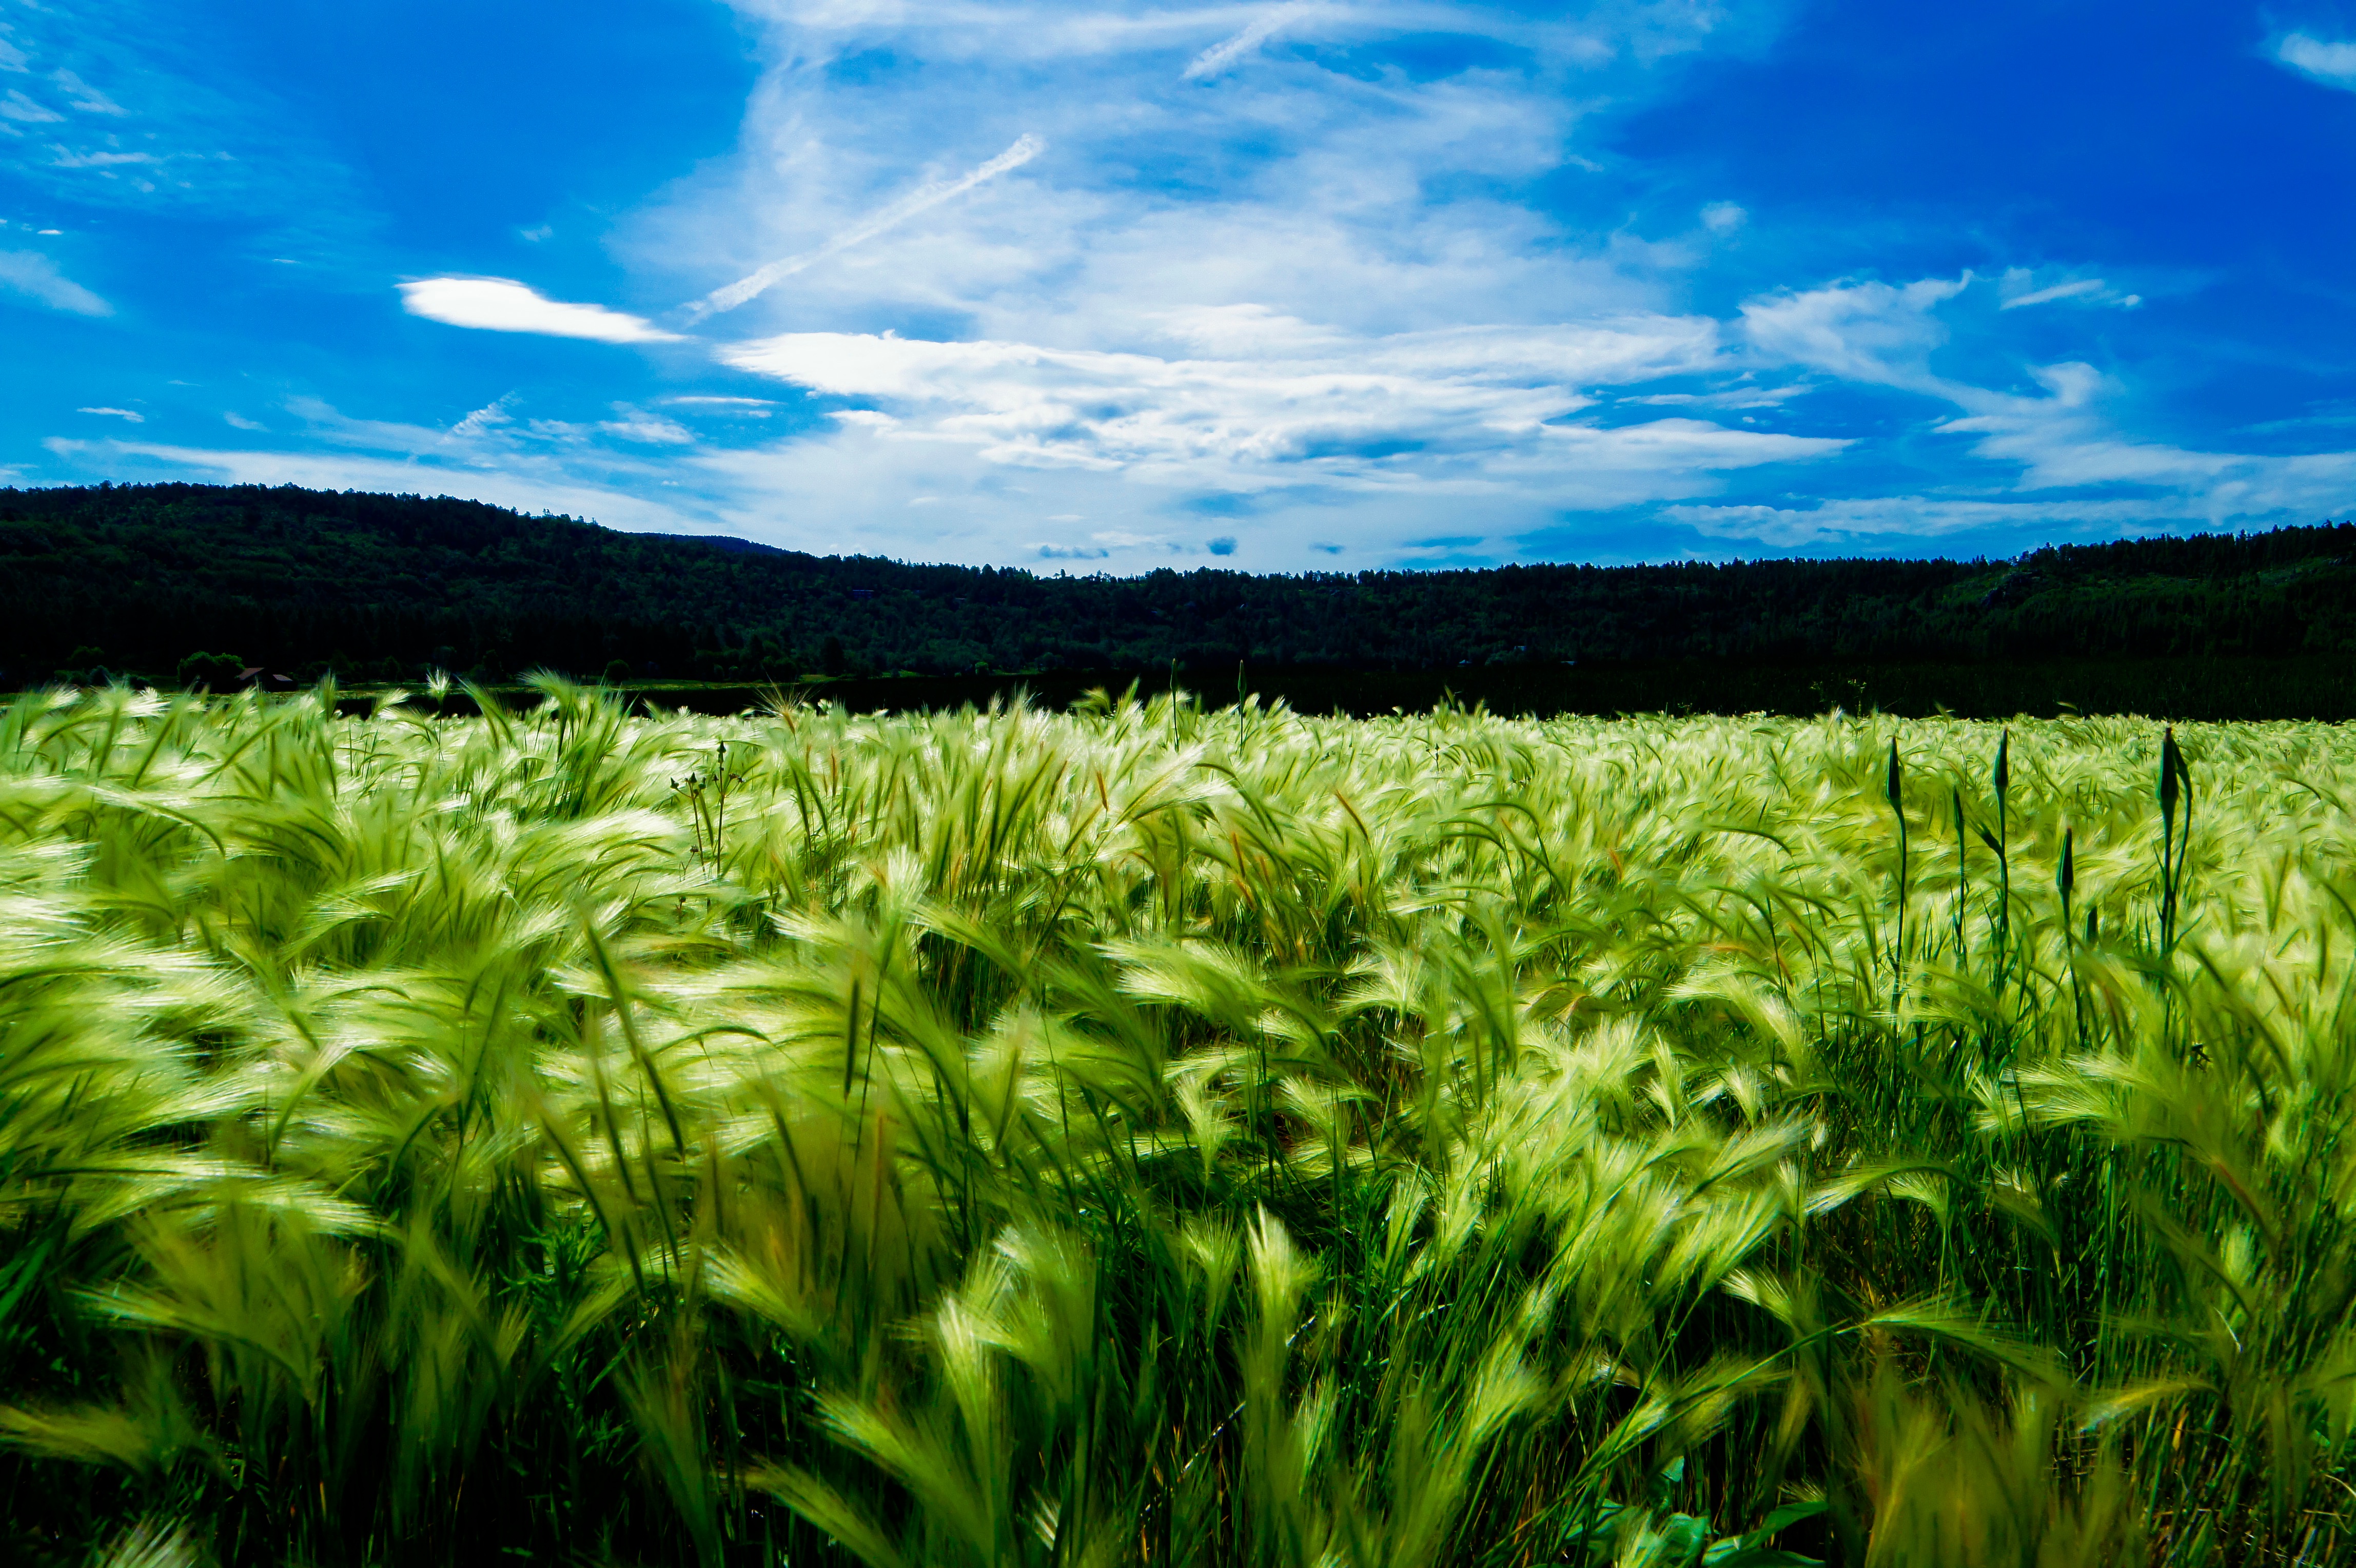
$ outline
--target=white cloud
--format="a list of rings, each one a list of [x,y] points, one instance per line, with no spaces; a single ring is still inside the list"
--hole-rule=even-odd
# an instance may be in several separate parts
[[[1750,217],[1745,209],[1731,201],[1719,201],[1705,206],[1700,212],[1701,220],[1712,232],[1722,234],[1731,233],[1744,226]]]
[[[261,423],[233,412],[226,412],[223,415],[224,422],[233,428],[249,432],[261,432],[267,428]]]
[[[1195,81],[1220,75],[1246,55],[1255,52],[1282,27],[1297,20],[1310,6],[1297,3],[1275,5],[1261,13],[1237,33],[1205,49],[1193,59],[1182,73],[1184,80]]]
[[[1572,510],[1718,495],[1738,469],[1826,456],[1844,443],[1717,424],[1698,403],[1655,420],[1593,410],[1599,390],[1673,376],[1729,376],[1720,325],[1677,310],[1690,242],[1569,229],[1529,189],[1561,167],[1589,106],[1644,94],[1655,60],[1698,46],[1748,48],[1772,22],[1671,0],[1529,13],[1411,0],[1292,6],[1198,3],[1117,9],[1017,0],[735,0],[769,32],[770,58],[732,157],[703,166],[618,230],[615,253],[645,275],[679,275],[681,295],[790,276],[739,307],[757,322],[722,360],[826,397],[816,430],[781,406],[775,442],[701,446],[681,460],[738,532],[801,546],[977,561],[1102,549],[1118,570],[1232,537],[1237,565],[1328,564],[1310,542],[1347,538],[1355,559],[1408,559],[1435,524],[1501,542]],[[894,229],[876,225],[907,203],[908,169],[950,146],[1004,146],[1027,135],[1056,147],[1051,172],[998,178]],[[1417,34],[1462,39],[1469,66],[1435,74],[1384,55]],[[1348,47],[1348,62],[1309,49],[1281,70],[1237,70],[1269,38],[1310,36]],[[1067,512],[1088,518],[1086,530],[1041,521]]]
[[[2281,62],[2314,81],[2356,91],[2356,42],[2321,40],[2303,33],[2293,33],[2282,38],[2276,47],[2276,59]]]
[[[1585,103],[1640,83],[1637,39],[1742,39],[1758,26],[1684,4],[1619,4],[1596,16],[1545,19],[1431,2],[1312,7],[1317,31],[1374,47],[1418,31],[1498,42],[1515,51],[1516,68],[1374,84],[1316,65],[1210,92],[1179,80],[1183,49],[1265,19],[1270,7],[1216,5],[1123,12],[1042,4],[796,5],[740,0],[742,8],[773,23],[773,65],[750,101],[738,156],[700,169],[620,228],[617,252],[639,268],[680,275],[685,294],[828,254],[758,300],[764,331],[924,327],[926,334],[1120,349],[1146,315],[1184,306],[1257,306],[1379,333],[1470,321],[1555,320],[1664,306],[1666,294],[1620,258],[1633,242],[1569,233],[1539,207],[1500,193],[1559,168]],[[926,218],[836,249],[905,199],[909,168],[951,146],[1005,145],[1027,134],[1057,147],[1051,177],[1000,178]],[[890,56],[897,65],[841,73],[836,62]]]
[[[597,427],[601,432],[637,444],[659,446],[692,446],[697,439],[693,433],[676,422],[625,406],[617,406],[616,419],[601,423]]]
[[[1745,302],[1741,308],[1745,334],[1759,350],[1774,360],[1804,365],[1856,381],[1933,390],[1940,384],[1928,368],[1928,355],[1947,340],[1948,328],[1932,313],[1936,306],[1962,292],[1972,280],[1968,273],[1957,280],[1925,279],[1898,288],[1879,282],[1843,283]]]
[[[1709,366],[1716,351],[1716,325],[1703,319],[1659,317],[1537,328],[1470,328],[1355,339],[1252,312],[1241,342],[1220,329],[1237,318],[1195,315],[1173,329],[1228,353],[1179,358],[996,341],[943,342],[871,334],[792,333],[722,349],[726,363],[819,392],[885,403],[893,438],[966,445],[987,464],[1121,471],[1159,484],[1248,489],[1315,481],[1368,488],[1416,483],[1515,453],[1534,461],[1582,439],[1630,453],[1649,449],[1641,427],[1579,436],[1550,424],[1591,401],[1581,386],[1641,380]],[[1781,440],[1712,427],[1714,458],[1704,455],[1682,422],[1665,422],[1697,456],[1731,467],[1818,449],[1759,446]]]
[[[1408,558],[1440,510],[1451,528],[1505,542],[1564,512],[1713,493],[1735,469],[1827,456],[1845,443],[1738,429],[1688,417],[1611,425],[1573,420],[1595,388],[1717,367],[1718,325],[1704,318],[1641,317],[1554,327],[1462,328],[1367,338],[1259,310],[1176,312],[1161,329],[1197,352],[1169,356],[996,340],[952,342],[869,334],[791,333],[722,349],[729,364],[822,392],[883,405],[838,411],[819,433],[756,449],[701,453],[697,464],[734,494],[740,531],[770,532],[786,516],[817,531],[786,542],[951,559],[1008,560],[1012,552],[1142,567],[1155,556],[1209,548],[1210,530],[1237,540],[1238,563],[1263,569],[1310,564],[1312,539],[1333,537],[1336,508],[1347,507],[1355,547],[1376,558]],[[1094,520],[1085,539],[1039,539],[1037,519]]]
[[[399,284],[405,309],[412,314],[450,325],[472,328],[545,335],[616,343],[678,341],[678,335],[659,329],[646,319],[596,306],[550,300],[524,284],[508,279],[476,277],[439,277]]]
[[[65,277],[50,257],[37,252],[0,252],[0,288],[28,297],[52,308],[87,316],[102,317],[112,314],[112,306],[96,294]]]
[[[133,424],[145,424],[145,415],[134,411],[113,407],[92,406],[78,408],[77,413],[117,417]]]

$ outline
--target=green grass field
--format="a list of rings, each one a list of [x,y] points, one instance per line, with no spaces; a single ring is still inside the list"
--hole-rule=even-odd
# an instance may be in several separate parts
[[[434,719],[431,702],[338,718],[318,695],[207,703],[116,690],[22,697],[0,720],[0,1555],[26,1563],[1164,1564],[1866,1564],[2331,1563],[2356,1551],[2356,742],[2331,725],[2049,721],[1670,719],[1510,721],[1455,711],[1365,722],[1170,703],[861,719],[833,709],[655,720],[554,682],[531,714]]]

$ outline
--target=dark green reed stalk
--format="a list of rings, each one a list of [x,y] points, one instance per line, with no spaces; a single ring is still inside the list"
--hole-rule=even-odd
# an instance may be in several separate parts
[[[1965,957],[1965,909],[1968,882],[1966,821],[1959,786],[1951,788],[1951,800],[1957,839],[1957,881],[1954,907],[1955,962],[1959,971],[1962,967]]]
[[[2065,828],[2056,879],[2062,911],[2061,926],[2080,1045],[2083,1047],[2085,1036],[2083,1006],[2076,974],[2076,955],[2072,921],[2072,903],[2074,883],[2073,829]],[[2090,924],[2088,935],[2090,940],[2094,932]]]
[[[724,850],[725,815],[728,787],[731,781],[727,769],[727,745],[724,739],[715,742],[715,763],[713,772],[715,787],[714,814],[712,838],[713,865],[716,871],[722,865]]]
[[[2180,884],[2190,839],[2192,805],[2189,771],[2170,725],[2164,733],[2157,791],[2163,819],[2162,862],[2161,938],[2163,952],[2173,950],[2180,905]],[[2184,830],[2181,846],[2176,843],[2175,825],[2179,797],[2183,807]]]
[[[1890,748],[1886,786],[1887,796],[1896,819],[1899,854],[1897,897],[1897,924],[1893,957],[1893,967],[1899,986],[1902,988],[1904,977],[1905,916],[1909,881],[1909,850],[1908,831],[1902,798],[1902,774],[1897,742],[1893,737]]]
[[[1998,868],[1998,898],[1992,918],[1992,933],[1996,952],[1991,988],[2000,993],[2009,956],[2009,923],[2008,794],[2009,776],[2008,755],[2009,728],[2001,732],[1991,775],[1997,804],[1997,826],[1993,835],[1985,826],[1979,830],[1982,840],[1997,857]]]

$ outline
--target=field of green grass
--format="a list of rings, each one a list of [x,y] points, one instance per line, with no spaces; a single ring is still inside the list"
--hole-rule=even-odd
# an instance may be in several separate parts
[[[608,697],[551,682],[535,710],[437,719],[431,701],[339,717],[325,695],[206,701],[115,690],[28,694],[0,715],[0,1556],[18,1563],[1018,1565],[1862,1564],[1900,1568],[2347,1562],[2356,1533],[2356,742],[2332,725],[1858,718],[1512,721],[1454,710],[1363,721],[1156,701],[886,718],[809,706],[741,717],[633,717]]]

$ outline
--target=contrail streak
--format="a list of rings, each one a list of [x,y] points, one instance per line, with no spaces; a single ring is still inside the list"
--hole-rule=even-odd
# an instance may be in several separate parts
[[[780,281],[894,227],[1037,156],[1047,145],[1041,138],[1026,133],[1001,154],[953,179],[930,183],[874,212],[811,252],[768,263],[745,277],[716,290],[687,307],[690,320],[699,320],[711,314],[735,308]]]
[[[1308,7],[1295,0],[1292,4],[1280,5],[1260,16],[1235,35],[1196,55],[1183,73],[1183,79],[1192,81],[1219,74],[1244,55],[1256,49]]]

